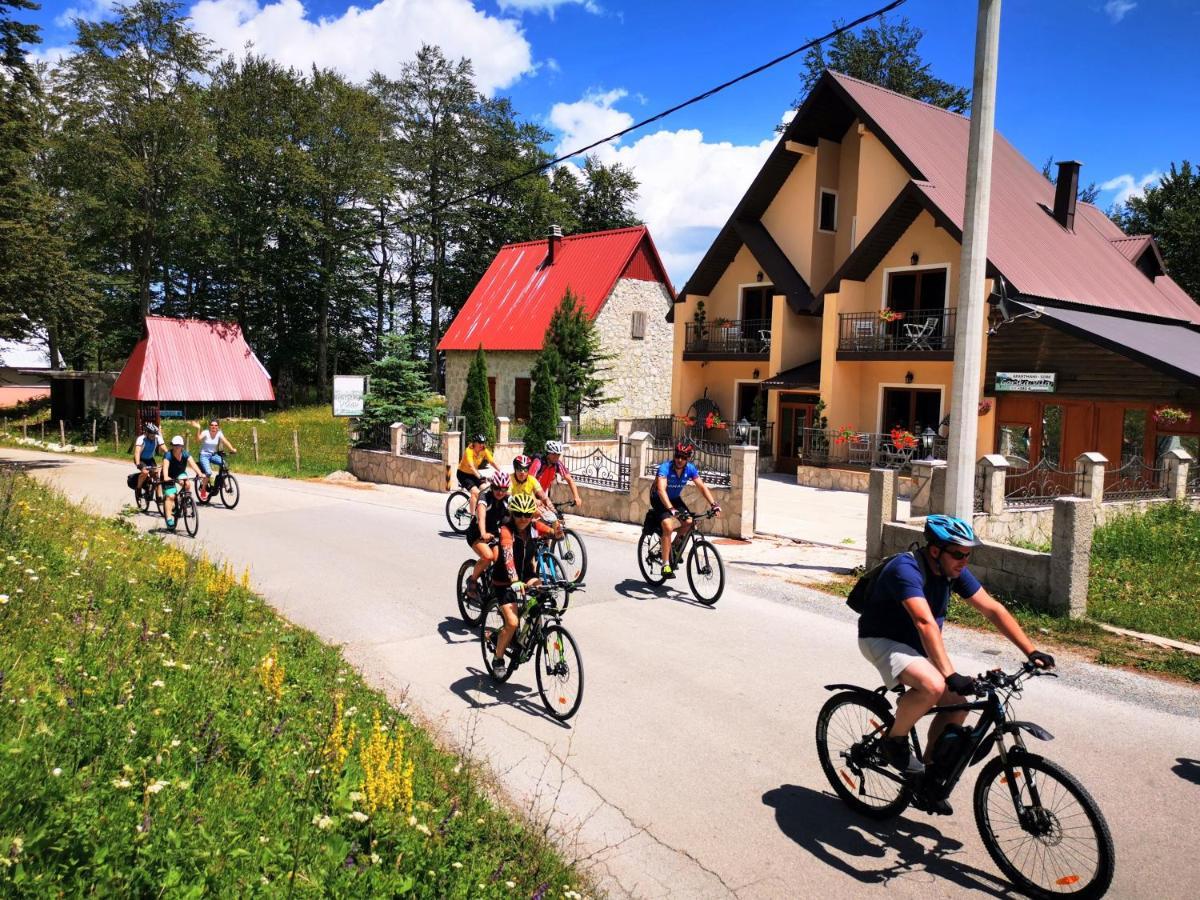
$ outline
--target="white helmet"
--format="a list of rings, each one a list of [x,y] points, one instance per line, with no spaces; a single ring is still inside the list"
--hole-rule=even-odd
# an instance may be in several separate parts
[[[562,454],[563,450],[563,445],[560,441],[554,440],[548,440],[545,445],[545,452],[547,453]]]
[[[182,436],[176,435],[171,440],[171,445],[172,447],[176,446],[183,447],[185,444],[184,440]]]

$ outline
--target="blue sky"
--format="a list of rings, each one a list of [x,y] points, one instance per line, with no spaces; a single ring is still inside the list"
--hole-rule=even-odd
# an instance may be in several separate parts
[[[362,79],[372,68],[394,73],[422,42],[439,43],[451,54],[473,58],[482,91],[509,96],[520,114],[543,123],[556,134],[550,148],[573,148],[689,97],[825,32],[835,18],[852,19],[881,4],[881,0],[783,2],[774,0],[357,0],[183,0],[198,27],[223,48],[236,53],[250,40],[259,52],[303,68],[314,62]],[[1151,183],[1173,161],[1200,157],[1199,53],[1200,2],[1195,0],[1005,0],[1001,28],[997,127],[1038,166],[1049,156],[1083,160],[1083,179],[1107,186],[1098,202],[1105,208],[1125,191]],[[680,287],[757,170],[774,138],[774,128],[799,90],[797,58],[632,136],[601,155],[633,167],[643,184],[638,210],[651,227],[675,283]],[[939,77],[970,85],[977,4],[968,0],[911,0],[898,11],[927,32],[920,49]],[[44,29],[40,53],[52,58],[71,43],[70,16],[103,17],[113,0],[54,0],[33,16]]]

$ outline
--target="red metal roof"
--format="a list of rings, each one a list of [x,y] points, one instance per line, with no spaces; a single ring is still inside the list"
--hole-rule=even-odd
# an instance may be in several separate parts
[[[1162,290],[1137,269],[1113,241],[1126,237],[1096,206],[1079,203],[1073,233],[1061,227],[1049,212],[1053,208],[1055,187],[997,131],[994,144],[988,248],[988,257],[1021,294],[1113,310],[1139,313],[1200,323],[1200,306],[1181,291]],[[874,131],[893,145],[919,173],[913,182],[961,231],[963,216],[970,119],[839,73],[829,73],[863,111]]]
[[[578,296],[591,319],[596,317],[619,277],[659,281],[665,284],[673,301],[674,291],[645,225],[626,228],[568,236],[557,242],[553,264],[547,264],[548,239],[506,245],[501,248],[439,343],[438,350],[472,351],[481,346],[486,350],[540,351],[551,317],[568,287]]]
[[[1148,245],[1151,239],[1150,235],[1140,235],[1112,239],[1111,242],[1125,257],[1131,261],[1136,261]]]
[[[233,323],[159,317],[147,317],[145,324],[146,335],[135,347],[112,389],[114,398],[145,401],[273,401],[275,397],[269,374],[247,344],[238,325]]]

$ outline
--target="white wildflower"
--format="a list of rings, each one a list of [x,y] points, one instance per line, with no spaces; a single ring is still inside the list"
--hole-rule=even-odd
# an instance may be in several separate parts
[[[62,770],[60,767],[56,767],[51,770],[51,776],[58,777],[62,775]]]
[[[313,817],[312,824],[322,830],[330,828],[333,823],[333,820],[329,816],[318,814]]]
[[[363,823],[369,820],[369,816],[361,811],[355,810],[348,815],[348,817],[359,823]]]
[[[132,782],[125,778],[114,778],[112,782],[113,787],[120,790],[124,790],[129,788],[132,786]]]
[[[156,794],[171,784],[169,781],[161,780],[156,780],[146,787],[146,792],[150,794]]]
[[[160,679],[157,679],[152,682],[150,686],[153,688],[160,688],[165,687],[165,682]]]

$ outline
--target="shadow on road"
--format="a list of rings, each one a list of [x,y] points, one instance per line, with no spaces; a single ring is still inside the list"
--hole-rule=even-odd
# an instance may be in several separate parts
[[[437,627],[437,631],[448,644],[479,643],[478,630],[457,617],[447,616]]]
[[[465,534],[461,534],[448,529],[449,528],[443,528],[437,532],[438,536],[445,538],[453,538],[465,543]]]
[[[659,598],[670,600],[694,607],[709,610],[716,606],[709,606],[698,601],[690,594],[662,585],[651,585],[642,580],[631,578],[627,578],[612,587],[620,595],[629,599],[644,601]]]
[[[30,460],[21,460],[0,456],[0,466],[19,472],[29,472],[44,469],[54,469],[62,467],[67,463],[56,459],[48,458]]]
[[[567,723],[553,718],[542,704],[535,688],[509,682],[502,683],[494,681],[485,671],[468,666],[468,675],[452,683],[449,688],[470,706],[479,709],[506,705],[566,729],[572,727]],[[519,668],[514,676],[524,670],[532,677],[534,672],[531,664],[528,668]]]
[[[996,876],[950,858],[963,848],[961,842],[945,836],[930,824],[900,817],[879,821],[856,815],[833,795],[794,785],[783,785],[763,795],[763,803],[775,810],[776,821],[781,831],[818,860],[864,884],[883,884],[910,873],[924,873],[966,889],[1001,898],[1020,896],[1013,888]]]
[[[1181,757],[1177,759],[1177,764],[1172,767],[1172,771],[1181,778],[1194,784],[1200,785],[1200,760]]]
[[[823,571],[840,574],[854,574],[856,567],[814,564],[788,563],[769,563],[757,561],[735,560],[729,562],[729,566],[735,566],[753,568],[782,568],[787,569]]]

